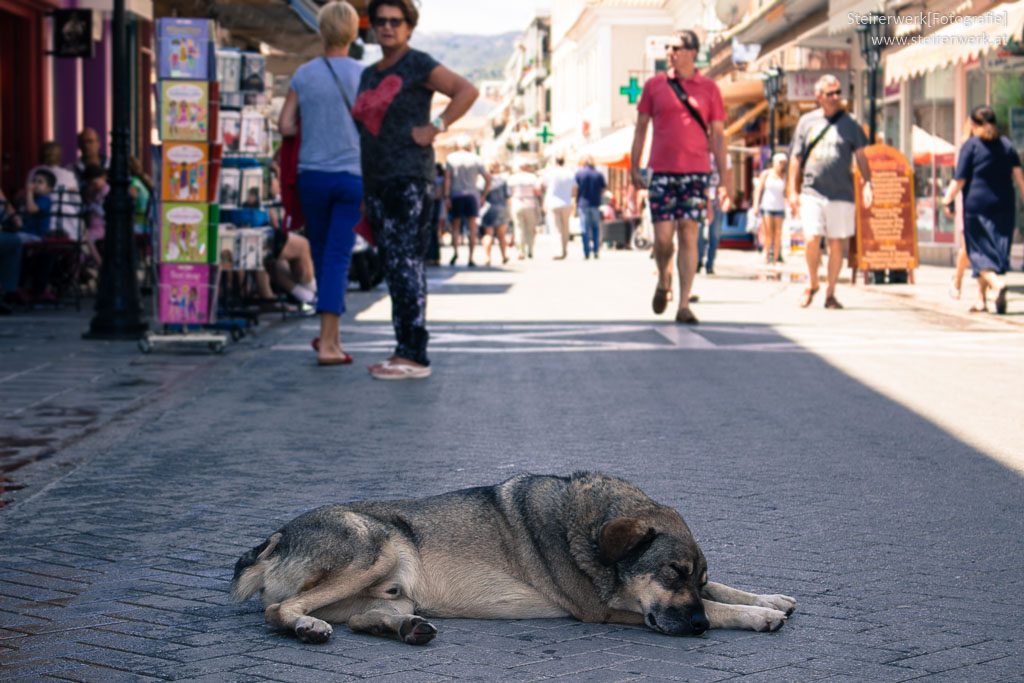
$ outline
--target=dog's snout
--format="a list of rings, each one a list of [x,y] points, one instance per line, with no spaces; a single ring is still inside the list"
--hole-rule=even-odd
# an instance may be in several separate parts
[[[690,621],[691,626],[695,635],[699,635],[707,631],[710,626],[709,621],[704,613],[700,612],[699,613],[695,613],[691,616]]]

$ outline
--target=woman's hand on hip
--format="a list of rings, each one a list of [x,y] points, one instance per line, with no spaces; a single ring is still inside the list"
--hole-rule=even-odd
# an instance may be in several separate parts
[[[430,146],[433,142],[439,131],[433,125],[429,125],[414,127],[412,130],[412,137],[417,144],[424,147]]]

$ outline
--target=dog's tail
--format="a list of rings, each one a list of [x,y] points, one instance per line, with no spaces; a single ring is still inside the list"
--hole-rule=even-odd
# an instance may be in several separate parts
[[[236,563],[231,586],[231,591],[234,598],[240,602],[245,601],[263,588],[266,564],[262,562],[272,555],[282,537],[281,533],[277,532],[261,544],[242,555]]]

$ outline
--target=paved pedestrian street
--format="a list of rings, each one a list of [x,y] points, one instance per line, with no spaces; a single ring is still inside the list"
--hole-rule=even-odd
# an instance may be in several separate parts
[[[646,252],[604,251],[599,261],[583,261],[576,241],[569,261],[554,263],[552,238],[544,236],[536,259],[499,268],[431,268],[429,314],[434,375],[426,381],[375,382],[364,368],[391,353],[390,303],[384,290],[351,294],[342,332],[354,366],[318,368],[309,342],[318,329],[313,318],[275,322],[217,356],[138,353],[128,346],[103,347],[107,365],[151,388],[91,395],[81,375],[63,375],[58,360],[4,361],[0,378],[31,371],[51,385],[12,404],[0,380],[6,426],[30,424],[52,403],[85,409],[97,400],[112,417],[59,446],[63,467],[33,482],[0,511],[0,680],[385,681],[677,680],[688,681],[1014,681],[1024,672],[1024,450],[1024,391],[1024,279],[1013,273],[1009,316],[967,315],[970,299],[953,303],[945,294],[949,270],[921,268],[916,285],[839,287],[843,311],[824,310],[824,296],[802,310],[799,259],[769,272],[754,253],[724,252],[713,277],[697,276],[699,326],[682,327],[650,311],[655,269]],[[624,477],[683,514],[708,558],[711,579],[753,591],[795,596],[799,608],[776,634],[713,630],[700,637],[673,638],[639,627],[582,623],[569,619],[513,621],[434,620],[440,634],[423,648],[337,629],[325,645],[307,645],[265,626],[258,602],[233,603],[227,590],[235,560],[295,515],[318,505],[371,498],[413,497],[497,482],[521,472],[566,474],[582,468]],[[55,350],[97,348],[67,335],[52,341]]]

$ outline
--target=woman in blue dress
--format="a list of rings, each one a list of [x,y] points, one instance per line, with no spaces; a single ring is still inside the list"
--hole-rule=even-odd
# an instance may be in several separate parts
[[[985,312],[989,299],[993,299],[997,313],[1006,314],[1007,285],[1001,276],[1009,269],[1009,257],[1016,212],[1013,189],[1015,183],[1024,198],[1024,177],[1019,156],[1010,139],[999,135],[994,111],[989,106],[978,106],[972,112],[970,118],[972,136],[961,148],[953,181],[947,191],[943,203],[947,216],[952,216],[952,207],[958,193],[963,190],[964,237],[968,257],[979,286],[979,301],[970,308],[971,312]]]

